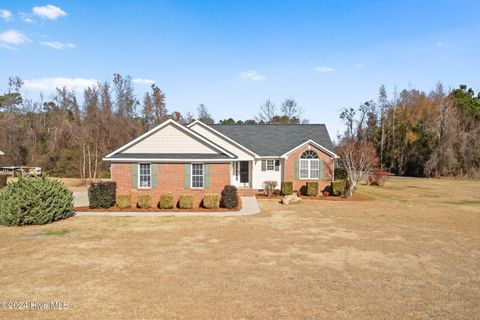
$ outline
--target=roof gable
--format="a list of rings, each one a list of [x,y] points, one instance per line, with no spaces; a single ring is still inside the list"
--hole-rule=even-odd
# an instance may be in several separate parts
[[[239,157],[239,159],[248,160],[254,157],[258,157],[259,156],[244,146],[224,135],[220,132],[214,129],[210,126],[198,120],[196,120],[187,126],[192,130],[193,130],[211,141],[221,145],[226,149],[232,153]]]
[[[213,154],[224,154],[229,157],[233,157],[233,155],[219,146],[214,144],[195,132],[179,124],[172,120],[168,120],[134,140],[111,153],[104,158],[106,159],[113,158],[116,154],[129,155],[138,154],[200,154],[204,155]]]
[[[122,152],[125,153],[205,153],[203,154],[219,153],[219,151],[210,146],[182,130],[172,125],[168,125],[129,147]]]

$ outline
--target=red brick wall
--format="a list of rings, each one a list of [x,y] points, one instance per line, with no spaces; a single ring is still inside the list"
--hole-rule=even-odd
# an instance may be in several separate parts
[[[152,207],[157,205],[161,194],[172,193],[176,204],[180,195],[186,194],[190,194],[194,196],[194,204],[198,207],[205,194],[210,193],[215,193],[220,194],[224,186],[230,184],[230,163],[210,163],[210,187],[203,189],[184,189],[184,163],[159,163],[157,167],[157,187],[150,189],[132,189],[131,176],[131,163],[111,163],[111,172],[112,180],[117,181],[117,195],[126,194],[131,194],[132,198],[132,206],[136,206],[138,194],[150,194],[152,197]]]
[[[288,159],[285,160],[285,172],[284,181],[293,181],[293,189],[298,191],[303,186],[305,186],[307,181],[318,181],[319,185],[319,191],[322,191],[327,185],[328,187],[331,183],[334,163],[330,155],[329,155],[312,145],[307,145],[301,148],[300,148],[288,155]],[[302,153],[309,149],[309,147],[318,154],[320,159],[324,161],[325,163],[324,179],[311,179],[305,180],[295,179],[295,160],[299,160]]]

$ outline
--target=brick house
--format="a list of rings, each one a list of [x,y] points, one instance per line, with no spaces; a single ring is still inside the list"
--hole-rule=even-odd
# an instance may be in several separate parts
[[[186,127],[172,120],[168,120],[106,156],[103,160],[110,162],[112,180],[117,181],[117,194],[131,194],[133,203],[137,201],[137,195],[144,193],[151,194],[155,200],[162,194],[172,193],[176,200],[180,194],[193,194],[197,206],[205,193],[220,193],[225,185],[234,185],[238,187],[240,194],[253,194],[257,190],[263,189],[263,181],[276,181],[279,188],[282,181],[293,181],[294,190],[300,190],[307,181],[318,181],[320,191],[333,180],[334,160],[339,157],[332,151],[333,146],[326,128],[324,124],[272,125],[207,125],[197,120]]]

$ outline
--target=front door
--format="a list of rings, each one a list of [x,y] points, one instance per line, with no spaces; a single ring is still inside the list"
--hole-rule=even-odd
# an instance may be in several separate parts
[[[247,161],[240,161],[240,183],[244,185],[249,183],[249,162]]]

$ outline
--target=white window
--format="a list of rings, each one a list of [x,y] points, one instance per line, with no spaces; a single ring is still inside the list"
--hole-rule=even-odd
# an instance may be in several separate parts
[[[262,160],[262,171],[279,171],[280,161],[278,160]]]
[[[139,177],[138,175],[139,182],[138,184],[140,188],[151,188],[151,171],[150,164],[148,163],[140,163],[139,166]]]
[[[311,150],[308,150],[303,153],[302,154],[300,158],[300,164],[299,173],[300,179],[318,179],[320,175],[319,174],[319,161],[317,153]]]
[[[304,159],[301,159],[300,162],[300,178],[303,179],[308,179],[309,177],[309,161]]]
[[[192,164],[192,174],[191,179],[192,177],[191,184],[192,188],[203,188],[204,186],[204,175],[203,164]]]
[[[267,160],[266,163],[266,170],[269,171],[274,171],[275,169],[275,161],[273,160]]]

